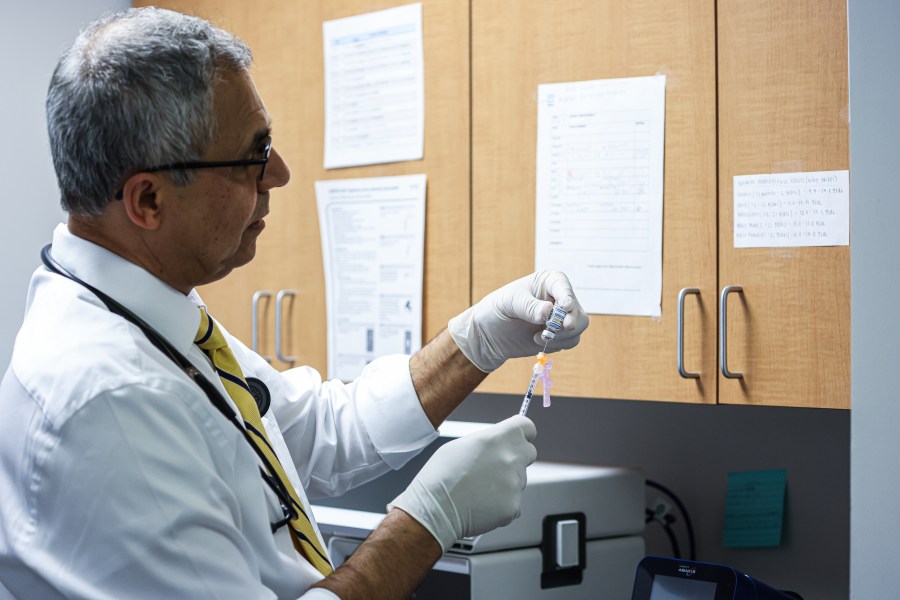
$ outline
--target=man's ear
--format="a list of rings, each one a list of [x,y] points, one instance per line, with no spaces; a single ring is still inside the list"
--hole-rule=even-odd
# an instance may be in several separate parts
[[[123,186],[121,200],[129,220],[137,226],[144,229],[151,230],[158,229],[162,221],[162,212],[163,202],[160,177],[152,173],[137,173],[128,179]]]

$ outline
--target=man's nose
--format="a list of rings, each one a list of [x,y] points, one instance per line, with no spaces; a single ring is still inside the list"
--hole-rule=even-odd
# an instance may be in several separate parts
[[[291,176],[290,169],[275,148],[273,147],[270,152],[269,158],[264,176],[259,186],[264,189],[263,191],[286,185],[289,181]]]

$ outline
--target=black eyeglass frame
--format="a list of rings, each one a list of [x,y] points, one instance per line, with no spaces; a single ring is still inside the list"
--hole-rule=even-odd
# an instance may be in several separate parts
[[[249,166],[261,165],[258,181],[262,181],[269,161],[272,147],[272,140],[271,136],[267,136],[264,150],[264,154],[263,158],[234,160],[224,161],[191,161],[171,163],[138,170],[134,173],[145,172],[156,172],[170,170],[182,170],[215,168]],[[123,200],[123,190],[119,189],[114,196],[115,200]]]
[[[181,170],[232,167],[261,165],[260,173],[257,180],[262,181],[270,155],[272,147],[272,138],[268,135],[262,158],[233,160],[225,161],[191,161],[171,163],[153,167],[141,169],[139,172],[155,172],[167,170]]]

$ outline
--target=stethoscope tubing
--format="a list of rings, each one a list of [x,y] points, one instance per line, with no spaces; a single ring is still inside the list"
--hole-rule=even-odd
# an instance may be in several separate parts
[[[265,470],[260,466],[261,475],[278,498],[283,510],[291,512],[284,519],[272,525],[272,533],[295,517],[297,509],[303,513],[303,507],[298,505],[278,477],[268,475],[276,472],[272,464],[259,447],[252,440],[248,431],[238,419],[235,412],[221,394],[209,380],[161,334],[139,317],[108,295],[74,275],[53,258],[51,252],[52,244],[47,244],[41,251],[41,261],[47,269],[84,287],[94,294],[111,312],[124,318],[139,328],[152,344],[175,364],[196,384],[200,387],[210,401],[232,425],[237,428],[265,466]]]

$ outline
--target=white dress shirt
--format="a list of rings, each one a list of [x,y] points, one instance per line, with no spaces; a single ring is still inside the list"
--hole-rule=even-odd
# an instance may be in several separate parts
[[[40,267],[33,277],[11,363],[0,386],[0,598],[5,587],[14,598],[52,600],[64,598],[97,599],[335,599],[334,593],[307,589],[322,576],[294,550],[286,526],[273,535],[269,524],[283,517],[279,504],[260,476],[258,459],[239,431],[215,408],[204,393],[135,326],[111,312],[85,287]],[[273,446],[302,500],[337,494],[404,464],[437,436],[414,393],[406,356],[383,357],[371,363],[355,382],[324,381],[314,369],[302,367],[280,373],[222,329],[246,376],[261,378],[272,394],[272,407],[262,419]],[[53,257],[71,273],[111,296],[157,330],[230,400],[204,353],[192,343],[200,320],[198,295],[185,296],[136,265],[59,227],[54,233]]]

